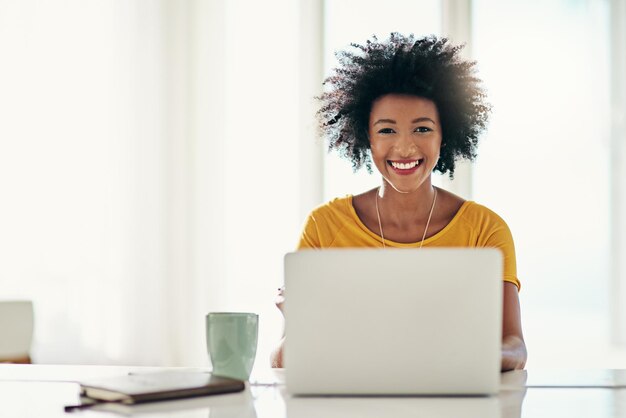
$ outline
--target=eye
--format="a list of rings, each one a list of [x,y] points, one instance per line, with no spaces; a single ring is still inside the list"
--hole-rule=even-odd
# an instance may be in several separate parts
[[[432,132],[433,130],[431,128],[423,126],[422,126],[415,128],[415,132],[424,133]]]
[[[396,132],[391,128],[383,128],[378,131],[377,132],[377,133],[382,134],[391,134]]]

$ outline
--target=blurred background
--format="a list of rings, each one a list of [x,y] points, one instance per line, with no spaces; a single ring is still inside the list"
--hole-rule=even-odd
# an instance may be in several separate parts
[[[335,63],[334,52],[375,35],[384,39],[392,32],[441,35],[466,44],[464,55],[476,61],[494,111],[474,164],[462,164],[454,181],[438,176],[436,183],[495,210],[508,222],[516,242],[524,330],[530,355],[527,367],[626,367],[626,163],[625,90],[626,13],[621,0],[385,0],[188,0],[0,0],[0,300],[25,299],[34,301],[35,329],[32,358],[35,363],[207,366],[203,315],[210,311],[251,311],[261,314],[257,367],[267,367],[270,351],[282,332],[282,320],[272,301],[282,281],[282,256],[295,248],[305,216],[315,206],[334,197],[361,192],[378,184],[378,176],[352,172],[350,163],[328,153],[314,131],[315,96]]]

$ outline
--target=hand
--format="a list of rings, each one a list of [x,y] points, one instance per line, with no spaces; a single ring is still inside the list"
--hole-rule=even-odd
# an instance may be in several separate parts
[[[281,312],[284,316],[284,314],[283,308],[285,299],[284,293],[285,287],[283,286],[279,288],[278,289],[278,293],[274,301],[277,307]]]

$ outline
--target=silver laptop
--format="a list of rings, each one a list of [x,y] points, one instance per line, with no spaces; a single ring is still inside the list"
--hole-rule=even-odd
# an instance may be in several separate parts
[[[498,249],[429,249],[359,249],[307,250],[286,254],[285,259],[285,294],[286,340],[284,354],[287,392],[297,395],[485,395],[498,393],[500,377],[502,312],[502,256]]]

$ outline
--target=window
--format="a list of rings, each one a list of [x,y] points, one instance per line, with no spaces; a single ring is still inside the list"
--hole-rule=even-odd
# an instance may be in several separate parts
[[[568,365],[600,360],[597,354],[607,351],[608,341],[609,202],[609,136],[610,130],[609,85],[609,16],[606,1],[505,2],[492,0],[476,0],[473,4],[473,51],[493,109],[489,129],[480,146],[473,179],[474,199],[498,212],[509,224],[516,242],[518,273],[522,282],[521,298],[524,327],[530,354],[529,366],[556,366],[558,361]],[[569,357],[564,345],[577,347],[575,357]]]

